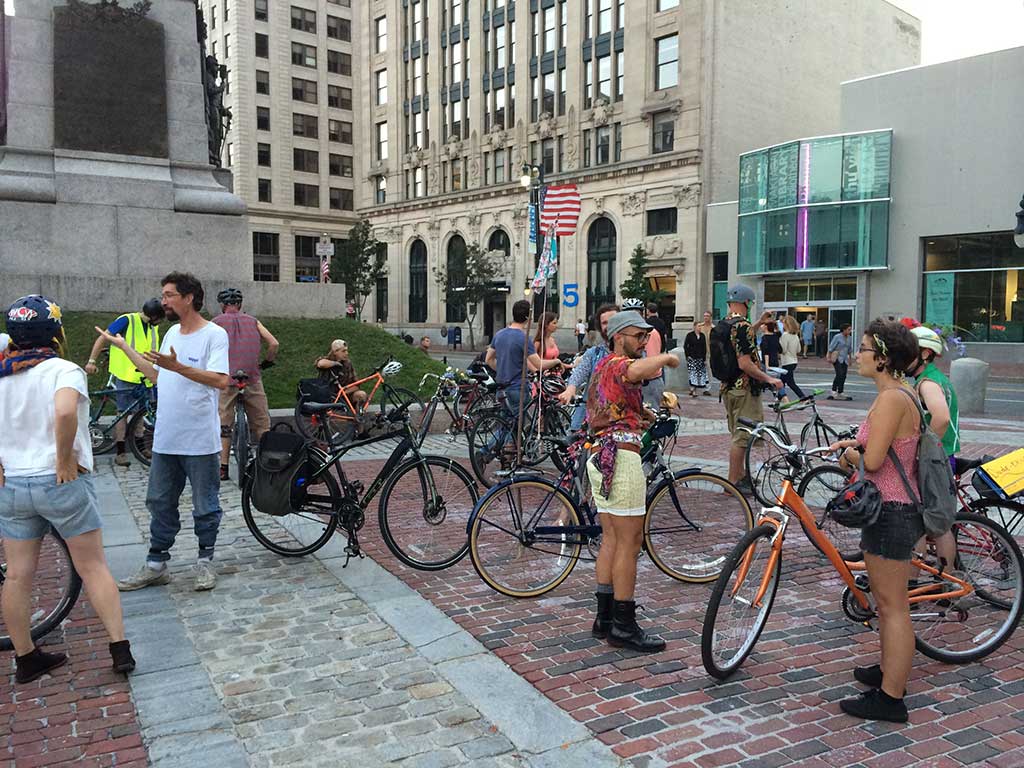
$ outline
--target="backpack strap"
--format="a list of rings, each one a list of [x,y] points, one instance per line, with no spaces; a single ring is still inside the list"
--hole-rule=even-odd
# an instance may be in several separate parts
[[[923,409],[919,400],[917,397],[904,387],[900,386],[897,390],[908,396],[914,404],[918,412],[920,420],[919,423],[919,430],[922,435],[926,432],[928,427]]]

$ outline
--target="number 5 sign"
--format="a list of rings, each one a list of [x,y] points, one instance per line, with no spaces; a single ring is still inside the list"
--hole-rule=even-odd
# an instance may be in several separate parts
[[[563,284],[563,305],[567,307],[576,307],[579,303],[578,284],[571,283]]]

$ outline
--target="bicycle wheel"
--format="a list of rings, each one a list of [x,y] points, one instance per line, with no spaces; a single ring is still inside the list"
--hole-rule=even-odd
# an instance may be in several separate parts
[[[152,452],[155,424],[155,409],[147,407],[141,409],[134,414],[129,421],[126,430],[126,437],[130,450],[139,462],[148,467],[152,461]]]
[[[765,506],[774,506],[778,504],[778,497],[781,492],[783,483],[788,473],[784,471],[786,454],[774,441],[771,437],[764,436],[755,438],[752,436],[745,453],[745,466],[755,497],[759,503]],[[766,427],[763,432],[770,432],[780,441],[785,443],[782,434],[773,429]]]
[[[380,529],[386,545],[399,560],[413,568],[430,571],[447,568],[462,559],[468,550],[466,530],[468,521],[478,499],[475,483],[469,473],[453,459],[437,456],[423,456],[396,468],[382,488],[378,511]]]
[[[36,640],[46,635],[59,625],[68,615],[78,599],[83,584],[73,565],[65,541],[52,529],[42,537],[38,566],[33,577],[29,603],[31,637]],[[1,616],[0,619],[0,650],[10,650],[14,647]],[[0,590],[3,585],[8,567],[3,542],[0,540]]]
[[[240,404],[236,407],[234,421],[232,445],[237,467],[237,480],[240,485],[243,481],[248,465],[250,449],[250,434],[248,421],[244,409]]]
[[[746,533],[730,554],[720,575],[716,581],[704,619],[701,640],[702,662],[707,672],[718,679],[725,679],[739,667],[751,652],[767,622],[779,584],[781,569],[781,552],[771,566],[772,539],[777,529],[771,525],[761,525]]]
[[[471,466],[476,477],[483,486],[489,488],[502,479],[495,473],[508,470],[514,461],[514,443],[511,438],[512,432],[510,422],[504,417],[494,413],[482,415],[469,432],[469,453]]]
[[[839,440],[839,433],[819,418],[810,421],[805,424],[801,431],[800,440],[800,444],[804,449],[826,447]]]
[[[243,515],[246,525],[260,544],[274,553],[285,556],[302,556],[317,551],[329,541],[338,525],[338,514],[342,501],[342,493],[330,469],[304,488],[304,492],[297,498],[293,498],[293,512],[282,516],[263,513],[252,504],[250,496],[253,476],[246,477],[243,485],[241,498]],[[319,459],[311,459],[310,474],[321,464]]]
[[[353,439],[356,433],[357,422],[355,418],[351,416],[347,405],[340,401],[337,410],[308,415],[301,412],[302,401],[295,405],[293,418],[297,431],[306,438],[327,445],[349,442]]]
[[[911,606],[911,618],[914,630],[916,647],[927,656],[941,662],[962,664],[976,661],[992,653],[1010,637],[1019,622],[1024,604],[1024,559],[1016,542],[1001,525],[978,514],[959,513],[952,529],[957,545],[957,568],[951,574],[960,577],[975,589],[965,597],[938,601],[924,601]]]
[[[553,442],[552,438],[561,441],[570,432],[571,417],[564,411],[560,405],[555,404],[547,407],[544,413],[544,450],[548,452],[554,465],[561,474],[572,461],[568,454],[568,449],[559,442]]]
[[[115,405],[113,399],[108,395],[102,395],[90,394],[90,419],[89,428],[93,452],[94,455],[99,455],[110,451],[115,445],[112,422],[117,416],[116,406],[112,409],[107,407]]]
[[[462,416],[467,435],[473,424],[482,416],[488,412],[492,412],[500,407],[497,401],[495,394],[491,392],[482,392],[465,410]]]
[[[649,494],[644,525],[644,541],[646,549],[655,565],[667,575],[677,580],[692,583],[707,583],[718,577],[736,538],[752,528],[753,518],[751,507],[741,492],[726,480],[708,473],[688,473],[681,470],[670,480],[662,480]]]
[[[995,499],[982,498],[971,501],[969,512],[987,517],[1001,525],[1013,536],[1024,535],[1024,504],[1010,500],[1006,501]]]
[[[825,535],[846,561],[858,561],[862,559],[860,544],[860,530],[840,525],[832,518],[826,514],[826,506],[849,482],[850,476],[837,465],[829,464],[813,468],[801,479],[797,492],[813,515],[817,525],[817,530]],[[808,530],[804,527],[808,539],[823,556],[824,552]]]
[[[518,598],[536,597],[557,588],[569,575],[577,563],[581,549],[581,536],[577,533],[536,533],[537,528],[579,526],[579,514],[574,504],[565,493],[554,485],[538,479],[508,481],[496,487],[481,501],[470,528],[469,541],[471,560],[477,572],[486,584],[503,595]]]
[[[426,409],[421,398],[409,389],[387,386],[384,390],[381,407],[382,415],[386,422],[393,422],[389,415],[400,409],[409,414],[409,424],[414,432],[419,429]]]

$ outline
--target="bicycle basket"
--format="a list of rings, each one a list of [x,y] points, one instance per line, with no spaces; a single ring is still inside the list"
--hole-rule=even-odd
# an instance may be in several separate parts
[[[301,402],[306,402],[329,403],[334,402],[338,393],[338,388],[329,382],[318,378],[307,378],[299,380],[297,388],[297,400]]]
[[[250,489],[250,502],[262,513],[277,516],[283,516],[295,511],[294,507],[302,504],[303,487],[297,481],[307,467],[309,442],[286,424],[280,424],[263,435],[258,446],[253,467],[253,479]]]

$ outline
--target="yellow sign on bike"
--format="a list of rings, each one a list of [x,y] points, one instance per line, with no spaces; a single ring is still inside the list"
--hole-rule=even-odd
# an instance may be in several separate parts
[[[1006,494],[1006,498],[1011,498],[1024,491],[1024,447],[986,463],[980,467],[991,481]]]

